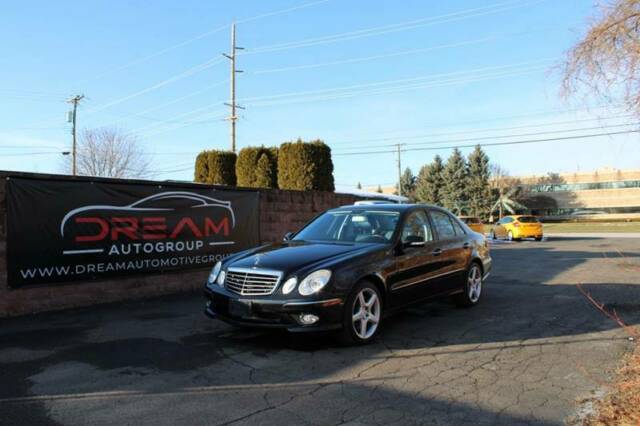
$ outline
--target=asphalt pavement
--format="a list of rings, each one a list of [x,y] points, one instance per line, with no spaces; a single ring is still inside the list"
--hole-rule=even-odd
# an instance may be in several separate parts
[[[91,425],[124,424],[183,425],[228,424],[551,424],[576,423],[590,410],[592,400],[601,398],[616,366],[632,344],[616,324],[597,311],[577,288],[577,284],[631,325],[640,323],[640,244],[631,238],[593,238],[586,236],[493,245],[494,269],[485,286],[481,304],[471,309],[460,309],[447,300],[423,304],[386,320],[377,341],[365,347],[342,347],[329,335],[300,336],[283,333],[236,329],[203,316],[204,299],[197,293],[44,314],[0,321],[0,425],[38,424]]]

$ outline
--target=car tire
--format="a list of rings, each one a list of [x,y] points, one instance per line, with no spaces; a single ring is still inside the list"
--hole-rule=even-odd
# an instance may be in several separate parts
[[[343,311],[343,326],[339,340],[348,345],[359,345],[366,344],[372,341],[379,331],[382,319],[383,308],[382,297],[377,287],[372,282],[364,280],[354,286],[345,303]]]
[[[541,236],[539,237],[535,237],[535,240],[538,241],[542,241],[543,237]]]
[[[512,231],[509,231],[507,237],[508,241],[515,241],[515,239],[514,239]]]
[[[476,262],[472,262],[467,272],[464,276],[463,291],[455,296],[455,301],[458,306],[468,308],[477,305],[481,299],[483,286],[483,274],[480,265]]]

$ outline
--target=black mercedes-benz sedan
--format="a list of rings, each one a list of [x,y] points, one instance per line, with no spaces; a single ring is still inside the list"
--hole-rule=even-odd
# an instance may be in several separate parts
[[[484,280],[489,274],[491,263],[487,242],[483,235],[474,232],[447,210],[431,205],[388,204],[346,206],[326,211],[315,218],[295,234],[289,233],[281,243],[265,245],[232,255],[213,267],[205,287],[207,299],[206,314],[239,326],[283,328],[293,332],[329,330],[340,330],[343,339],[356,343],[366,343],[375,337],[385,316],[399,309],[434,297],[451,296],[462,306],[473,306],[480,301]]]

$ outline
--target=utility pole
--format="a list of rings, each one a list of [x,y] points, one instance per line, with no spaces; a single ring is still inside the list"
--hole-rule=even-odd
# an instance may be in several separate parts
[[[403,144],[398,144],[396,145],[397,151],[397,160],[398,180],[398,195],[402,196],[402,192],[401,179],[402,175],[401,166],[401,145]]]
[[[77,173],[76,160],[77,147],[76,134],[76,125],[77,107],[79,103],[84,97],[84,95],[76,95],[66,102],[73,104],[73,111],[72,109],[70,120],[72,124],[72,128],[71,132],[72,136],[72,174],[74,177]]]
[[[240,73],[244,71],[236,69],[236,50],[243,50],[244,48],[236,46],[236,28],[234,22],[231,27],[231,50],[230,54],[223,53],[223,55],[230,60],[231,67],[230,88],[230,102],[224,104],[231,108],[231,113],[227,120],[229,120],[231,124],[231,151],[236,152],[236,119],[237,121],[236,109],[244,109],[244,108],[236,104],[236,73]]]

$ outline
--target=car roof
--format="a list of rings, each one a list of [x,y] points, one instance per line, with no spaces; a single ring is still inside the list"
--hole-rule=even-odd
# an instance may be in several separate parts
[[[376,209],[375,210],[393,211],[402,212],[418,207],[431,207],[437,209],[442,209],[441,207],[424,204],[405,204],[390,203],[386,204],[381,204],[359,205],[350,205],[338,207],[328,211],[343,211],[362,210],[360,211]]]

